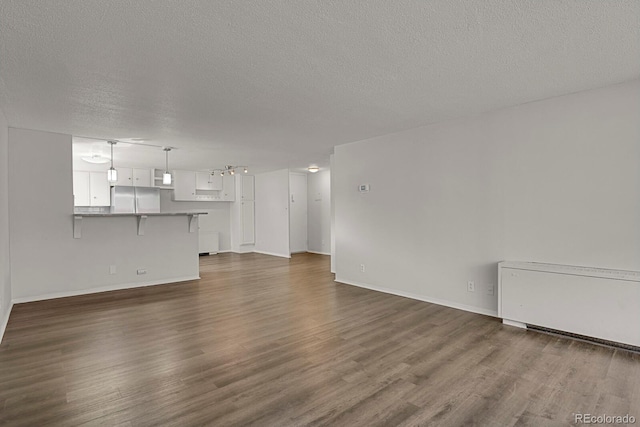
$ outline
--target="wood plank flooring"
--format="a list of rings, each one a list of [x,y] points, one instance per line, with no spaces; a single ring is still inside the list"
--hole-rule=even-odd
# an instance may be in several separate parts
[[[628,352],[504,326],[497,319],[336,283],[329,271],[329,257],[302,253],[289,260],[257,254],[221,254],[201,258],[201,280],[197,281],[15,305],[0,351],[0,425],[33,426],[55,425],[174,426],[210,425],[221,426],[457,426],[572,425],[574,413],[634,415],[640,424],[640,355]]]

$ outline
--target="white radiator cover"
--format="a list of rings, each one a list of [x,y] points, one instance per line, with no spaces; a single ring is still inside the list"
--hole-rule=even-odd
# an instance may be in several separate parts
[[[525,262],[499,262],[498,313],[505,323],[529,324],[640,347],[640,272]]]
[[[210,231],[199,229],[199,253],[217,254],[219,250],[219,232],[215,231]]]

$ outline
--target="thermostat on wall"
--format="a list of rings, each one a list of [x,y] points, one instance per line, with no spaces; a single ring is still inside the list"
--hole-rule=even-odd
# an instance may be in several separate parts
[[[370,187],[369,184],[362,184],[360,185],[359,186],[359,192],[368,192],[370,191]]]

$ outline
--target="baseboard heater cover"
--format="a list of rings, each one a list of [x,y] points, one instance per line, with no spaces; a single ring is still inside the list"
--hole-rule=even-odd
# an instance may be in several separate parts
[[[623,347],[640,348],[640,272],[632,271],[525,262],[516,262],[504,261],[499,264],[498,303],[498,314],[506,323],[524,324],[531,329],[542,329],[582,339],[587,338],[592,341],[608,345],[616,344]]]
[[[578,340],[605,346],[610,347],[618,348],[638,353],[640,353],[640,347],[602,339],[587,336],[543,327],[535,325],[531,325],[527,324],[527,329],[552,335],[566,337]]]

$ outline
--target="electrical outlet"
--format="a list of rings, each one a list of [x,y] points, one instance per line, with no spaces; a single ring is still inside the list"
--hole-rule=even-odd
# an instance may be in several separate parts
[[[137,271],[137,275],[143,275],[147,273],[147,270],[145,269],[138,269]]]
[[[109,270],[109,274],[112,275],[116,274],[117,272],[116,265],[110,265]]]
[[[494,295],[494,284],[488,284],[487,287],[487,294],[490,295]]]
[[[360,270],[363,274],[365,271],[365,266],[366,265],[362,264],[360,266]]]
[[[470,292],[475,292],[475,285],[474,281],[468,281],[467,287],[467,291]]]

